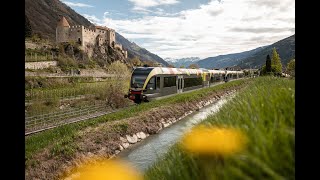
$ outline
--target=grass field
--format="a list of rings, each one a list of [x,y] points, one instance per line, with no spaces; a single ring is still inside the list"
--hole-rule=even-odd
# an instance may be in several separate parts
[[[208,88],[203,89],[195,91],[188,93],[176,95],[176,96],[146,103],[142,103],[141,105],[129,107],[129,108],[110,114],[86,121],[81,122],[73,124],[66,125],[50,130],[33,135],[25,138],[25,151],[26,165],[29,165],[28,161],[32,160],[34,154],[44,149],[51,145],[55,145],[56,148],[53,151],[54,155],[62,154],[67,155],[72,155],[77,149],[76,145],[72,143],[76,137],[77,139],[77,133],[89,126],[93,127],[101,123],[109,121],[119,121],[119,120],[135,116],[140,113],[145,112],[153,108],[168,105],[173,105],[173,106],[177,103],[188,102],[193,100],[200,99],[205,97],[209,94],[218,92],[235,87],[236,86],[242,85],[249,80],[238,80]]]
[[[32,116],[45,114],[60,111],[59,106],[63,103],[62,100],[63,100],[65,104],[70,104],[70,108],[75,107],[86,105],[93,105],[96,101],[100,101],[105,102],[107,97],[114,93],[115,89],[119,92],[117,88],[112,88],[110,87],[120,83],[122,88],[120,91],[121,94],[125,94],[128,89],[128,82],[124,81],[123,82],[112,80],[108,80],[102,82],[78,83],[67,85],[63,87],[49,88],[38,88],[34,89],[26,90],[25,97],[26,102],[31,104],[25,107],[27,116]],[[78,97],[80,99],[74,99]]]
[[[228,102],[217,114],[210,116],[200,124],[209,127],[223,127],[240,129],[244,133],[248,140],[246,144],[245,149],[240,152],[227,156],[212,154],[191,153],[187,151],[181,146],[180,142],[173,146],[167,154],[156,162],[153,167],[149,168],[145,175],[145,179],[169,179],[184,180],[207,179],[295,179],[295,81],[289,79],[270,77],[260,77],[255,79],[247,87],[242,89],[233,100]],[[215,142],[213,137],[206,140],[207,145]],[[202,144],[205,149],[206,144]]]
[[[114,80],[107,80],[109,81],[99,82],[81,83],[77,83],[73,85],[63,86],[65,87],[51,88],[41,88],[26,90],[26,100],[42,100],[58,98],[60,99],[82,95],[91,94],[96,94],[101,92],[102,91],[106,91],[109,86],[114,83]]]

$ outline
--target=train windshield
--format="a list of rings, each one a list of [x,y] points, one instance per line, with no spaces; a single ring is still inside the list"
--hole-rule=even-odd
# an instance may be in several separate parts
[[[154,68],[138,68],[136,69],[135,69],[132,75],[131,82],[131,87],[134,88],[142,88],[145,82],[147,77],[152,70]]]
[[[147,77],[148,76],[136,75],[134,76],[132,76],[132,82],[131,87],[136,88],[142,88]]]

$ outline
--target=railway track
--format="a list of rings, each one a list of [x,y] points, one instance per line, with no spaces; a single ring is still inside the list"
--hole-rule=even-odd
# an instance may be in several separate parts
[[[40,126],[36,128],[25,129],[25,136],[31,135],[37,133],[47,130],[55,128],[61,126],[78,122],[88,120],[102,116],[108,114],[114,113],[128,108],[132,106],[128,106],[128,107],[118,109],[110,111],[105,112],[101,111],[85,115],[71,118],[69,119],[64,120],[61,122],[56,123],[49,126]]]

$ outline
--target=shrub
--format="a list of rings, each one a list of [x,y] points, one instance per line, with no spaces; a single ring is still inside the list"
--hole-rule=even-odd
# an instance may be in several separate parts
[[[68,72],[73,69],[77,69],[78,67],[78,62],[77,64],[76,60],[73,59],[68,57],[59,57],[58,60],[58,65],[61,69],[62,71],[67,72]]]
[[[289,61],[287,65],[287,70],[286,71],[290,76],[295,77],[295,59],[293,59]]]

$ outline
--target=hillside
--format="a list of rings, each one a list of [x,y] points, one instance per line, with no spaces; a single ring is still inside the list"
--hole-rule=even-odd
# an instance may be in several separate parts
[[[262,47],[259,47],[255,49],[252,50],[239,53],[228,54],[226,55],[221,55],[213,57],[209,57],[205,59],[198,61],[197,64],[202,68],[212,69],[213,68],[222,68],[227,67],[234,66],[238,65],[241,61],[241,59],[251,56],[251,55],[264,49],[266,46]]]
[[[190,57],[186,58],[177,59],[171,58],[165,58],[165,60],[176,67],[182,67],[180,66],[188,67],[189,65],[197,63],[200,60],[202,60],[198,57]]]
[[[197,64],[202,68],[212,69],[213,68],[221,68],[233,66],[239,66],[242,68],[259,68],[265,63],[265,59],[268,54],[271,56],[273,47],[275,47],[280,56],[283,65],[286,65],[289,61],[291,59],[295,57],[295,34],[289,37],[267,46],[259,47],[255,49],[248,51],[243,51],[245,52],[231,54],[215,56],[216,57],[211,57],[198,61]]]
[[[257,52],[249,57],[245,58],[240,61],[242,62],[238,65],[243,68],[253,67],[255,68],[260,67],[265,64],[266,57],[269,53],[270,57],[272,54],[272,49],[275,47],[280,56],[282,64],[285,65],[293,58],[295,57],[295,35],[293,35],[289,37],[279,41]]]
[[[70,25],[80,25],[89,26],[93,25],[92,23],[65,4],[58,0],[25,0],[25,16],[29,19],[31,27],[33,32],[41,35],[41,37],[51,40],[51,41],[55,41],[55,29],[60,16],[65,16]],[[130,42],[118,33],[116,35],[116,41],[122,44],[124,48],[128,50],[128,57],[138,56],[142,60],[150,60],[158,62],[163,64],[168,65],[162,58],[133,43]]]
[[[140,58],[139,59],[144,61],[147,60],[152,60],[160,63],[166,66],[170,65],[167,62],[157,55],[150,52],[144,48],[139,47],[139,46],[132,42],[131,42],[118,33],[116,31],[116,41],[123,45],[124,48],[128,50],[128,58],[132,58],[136,56]]]

